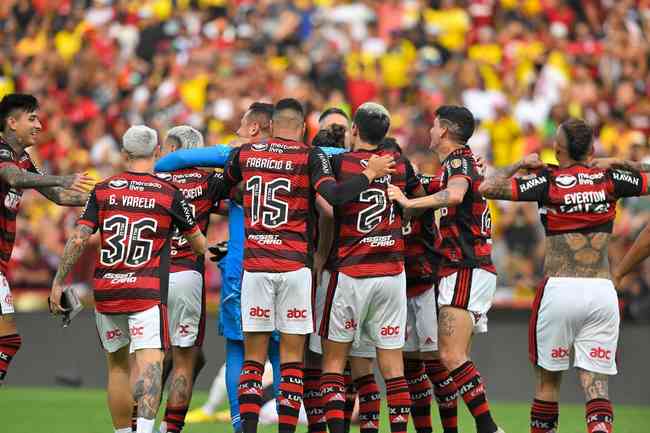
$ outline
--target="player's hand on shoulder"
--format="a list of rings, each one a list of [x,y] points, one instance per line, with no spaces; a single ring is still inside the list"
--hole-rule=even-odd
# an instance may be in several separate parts
[[[589,165],[593,168],[598,168],[607,170],[608,169],[626,169],[627,167],[624,160],[617,158],[596,158],[591,161]]]
[[[487,164],[485,160],[482,156],[478,155],[474,156],[478,172],[481,176],[485,176],[487,171]]]
[[[395,161],[393,156],[387,155],[382,156],[374,155],[369,158],[368,163],[367,169],[374,175],[373,178],[381,177],[395,172],[394,165],[395,167]]]
[[[546,164],[542,161],[537,153],[533,153],[528,155],[527,155],[521,160],[520,165],[522,169],[531,170],[537,170],[546,167]]]
[[[64,186],[68,189],[82,193],[86,193],[92,189],[95,184],[95,180],[89,176],[87,172],[82,173],[78,173],[73,175],[66,176],[68,177],[68,183]]]
[[[400,188],[394,185],[389,184],[387,190],[389,199],[398,203],[403,207],[408,207],[408,201],[409,201]]]

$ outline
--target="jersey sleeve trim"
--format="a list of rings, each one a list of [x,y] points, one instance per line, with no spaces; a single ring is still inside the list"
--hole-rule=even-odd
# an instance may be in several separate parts
[[[181,232],[185,235],[193,235],[198,231],[200,231],[198,225],[194,225],[194,226],[187,230]]]
[[[77,222],[77,224],[83,225],[89,227],[94,230],[96,228],[96,224],[93,222],[89,220],[83,219],[79,219]]]
[[[648,179],[646,174],[644,173],[640,173],[641,178],[642,180],[642,184],[641,195],[646,195],[648,192]]]
[[[337,180],[332,176],[324,176],[326,177],[321,177],[316,183],[313,188],[317,190],[321,184],[325,181],[333,180],[333,181]]]
[[[458,173],[454,174],[452,174],[448,179],[447,184],[451,179],[459,177],[467,180],[470,185],[471,185],[472,181],[471,177],[467,175]]]
[[[512,200],[515,201],[519,201],[519,186],[516,178],[512,178],[511,181],[511,188]]]

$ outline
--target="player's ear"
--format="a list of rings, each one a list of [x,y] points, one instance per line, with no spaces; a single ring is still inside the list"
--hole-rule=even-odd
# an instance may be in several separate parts
[[[350,131],[351,135],[355,137],[358,135],[358,129],[356,124],[354,123],[353,123]]]
[[[249,134],[252,138],[253,137],[257,136],[261,129],[259,123],[257,122],[251,122],[249,128]]]
[[[18,119],[13,115],[9,115],[6,119],[6,126],[8,130],[15,131],[17,128]]]

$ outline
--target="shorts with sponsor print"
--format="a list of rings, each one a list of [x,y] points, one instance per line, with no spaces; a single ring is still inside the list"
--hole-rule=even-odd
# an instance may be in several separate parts
[[[487,332],[487,314],[491,307],[496,289],[496,275],[483,269],[477,268],[462,268],[452,274],[441,278],[439,284],[438,303],[439,307],[449,306],[464,309],[471,313],[474,329],[474,333],[483,333]]]
[[[97,331],[103,347],[108,353],[113,353],[128,345],[130,353],[142,349],[158,349],[167,350],[169,346],[169,339],[167,313],[167,307],[163,305],[157,305],[141,312],[124,314],[106,314],[95,311]]]
[[[407,314],[406,337],[405,345],[403,350],[409,352],[430,352],[438,350],[437,333],[438,329],[437,314],[437,300],[435,282],[431,288],[420,294],[407,299]]]
[[[0,316],[8,314],[11,314],[15,312],[14,308],[13,299],[8,281],[4,275],[0,272]]]
[[[205,330],[205,300],[203,286],[203,277],[200,272],[189,270],[188,271],[174,272],[170,274],[168,297],[169,330],[172,346],[179,347],[202,346]]]

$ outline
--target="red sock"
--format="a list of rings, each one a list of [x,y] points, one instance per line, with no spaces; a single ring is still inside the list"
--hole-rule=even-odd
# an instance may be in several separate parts
[[[530,433],[546,433],[555,432],[558,426],[559,410],[558,402],[552,402],[534,399],[531,409],[531,424]]]
[[[417,433],[432,433],[431,406],[433,392],[431,383],[425,371],[424,364],[421,360],[405,359],[405,375],[412,403],[411,410],[411,416]]]
[[[614,419],[612,403],[607,399],[593,399],[586,403],[586,417],[588,433],[612,433],[613,429],[613,421]]]
[[[184,422],[186,414],[188,410],[188,405],[180,406],[171,406],[168,404],[165,411],[164,419],[168,433],[180,433],[184,426],[185,422]]]
[[[327,427],[320,388],[320,384],[322,369],[305,369],[303,404],[304,404],[308,420],[308,433],[326,433]]]
[[[303,362],[292,362],[290,363],[285,363],[280,366],[281,371],[280,396],[278,400],[278,404],[279,424],[278,429],[279,433],[291,433],[295,432],[302,403],[303,389]]]
[[[355,382],[359,397],[359,415],[360,433],[378,433],[379,429],[380,404],[381,398],[380,390],[375,380],[374,374],[370,374],[357,379]]]
[[[344,378],[346,393],[346,400],[344,410],[344,428],[346,433],[350,431],[351,421],[354,408],[356,400],[357,391],[354,382],[352,378],[350,369],[346,369],[344,373]]]
[[[493,433],[497,431],[497,427],[491,415],[483,383],[480,374],[474,365],[472,361],[468,360],[458,368],[451,372],[451,376],[456,384],[458,388],[461,398],[462,397],[475,420],[478,433]]]
[[[137,403],[134,403],[133,405],[131,423],[131,428],[133,432],[136,432],[137,430],[137,423],[138,407]]]
[[[4,381],[11,362],[13,358],[20,348],[22,343],[21,335],[15,334],[11,334],[0,337],[0,385]]]
[[[243,433],[256,433],[259,419],[259,414],[262,404],[262,396],[263,392],[262,385],[262,378],[264,369],[263,365],[255,361],[248,360],[243,363],[240,379],[238,394],[240,409],[240,414]]]
[[[343,433],[345,428],[344,423],[345,393],[345,389],[344,378],[342,374],[334,373],[323,373],[321,380],[321,393],[325,410],[328,428],[330,433]]]
[[[437,401],[442,426],[445,433],[457,433],[458,429],[457,406],[458,397],[459,393],[456,384],[451,377],[448,370],[444,366],[440,360],[426,360],[425,363],[427,374],[433,386],[434,393]]]
[[[406,433],[410,413],[411,401],[407,383],[404,376],[385,380],[386,388],[391,433]]]

